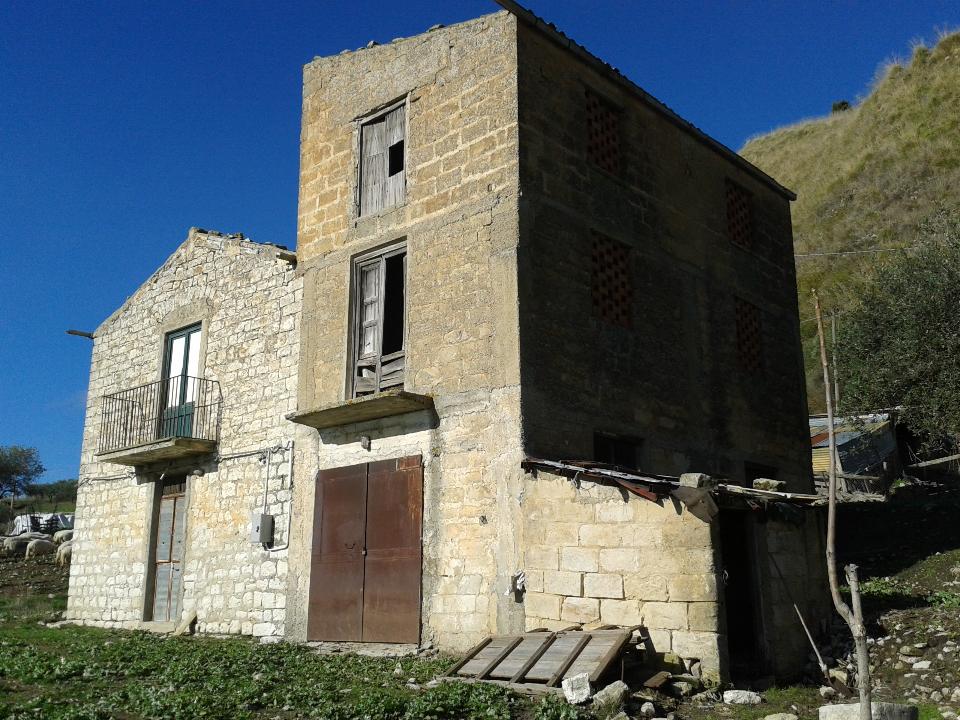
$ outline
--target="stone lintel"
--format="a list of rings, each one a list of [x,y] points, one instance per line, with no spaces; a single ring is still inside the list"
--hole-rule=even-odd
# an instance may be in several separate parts
[[[326,429],[424,410],[432,410],[434,406],[432,397],[408,392],[401,389],[396,389],[368,395],[293,413],[286,416],[288,420],[318,429]]]
[[[159,461],[177,459],[191,456],[212,453],[216,448],[217,442],[212,440],[180,437],[176,437],[100,453],[96,456],[100,461],[132,466],[143,465]]]

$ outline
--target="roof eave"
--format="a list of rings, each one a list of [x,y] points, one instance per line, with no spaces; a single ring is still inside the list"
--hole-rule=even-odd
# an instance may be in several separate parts
[[[493,0],[499,5],[523,22],[539,31],[552,41],[574,53],[584,61],[627,89],[652,109],[683,130],[732,162],[740,168],[790,201],[798,199],[796,193],[783,185],[734,151],[708,135],[678,114],[613,67],[567,36],[551,24],[512,0]]]

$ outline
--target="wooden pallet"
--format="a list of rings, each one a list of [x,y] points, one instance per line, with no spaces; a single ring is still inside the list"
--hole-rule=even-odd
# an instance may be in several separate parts
[[[570,630],[553,632],[534,631],[523,634],[488,637],[472,649],[445,674],[445,679],[491,682],[521,687],[526,691],[557,691],[564,679],[587,672],[591,683],[596,683],[619,657],[631,637],[633,629],[617,628],[586,631]]]

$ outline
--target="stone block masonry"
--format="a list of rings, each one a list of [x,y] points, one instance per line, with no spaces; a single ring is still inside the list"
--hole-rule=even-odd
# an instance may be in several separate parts
[[[657,504],[632,496],[625,500],[619,489],[584,481],[578,490],[568,479],[541,472],[526,479],[523,503],[525,553],[522,566],[531,579],[525,599],[526,628],[560,629],[576,622],[586,625],[612,624],[623,626],[643,625],[650,631],[656,653],[675,653],[686,659],[699,659],[706,678],[720,679],[721,665],[718,575],[713,528],[667,500]]]
[[[283,635],[286,609],[287,551],[271,552],[249,541],[251,511],[266,509],[276,517],[275,546],[286,546],[292,493],[290,472],[295,430],[283,417],[294,409],[299,349],[301,279],[295,275],[291,254],[235,236],[193,229],[172,256],[95,332],[81,462],[75,537],[67,615],[72,622],[111,627],[148,627],[151,530],[156,510],[156,483],[162,474],[187,476],[184,555],[182,565],[182,618],[196,613],[199,632]],[[97,458],[103,395],[161,380],[165,334],[201,322],[200,376],[219,382],[223,401],[217,455],[132,468],[102,462]],[[266,456],[258,450],[283,445]]]

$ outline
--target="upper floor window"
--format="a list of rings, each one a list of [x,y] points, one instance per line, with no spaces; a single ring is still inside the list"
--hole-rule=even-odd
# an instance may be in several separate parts
[[[753,242],[752,198],[749,192],[729,179],[726,183],[726,205],[727,231],[728,237],[733,244],[745,249],[751,249]]]
[[[759,308],[746,300],[735,298],[735,312],[737,353],[740,366],[749,373],[758,374],[763,368],[763,337],[761,312]]]
[[[621,162],[621,130],[620,125],[621,113],[616,107],[588,90],[586,97],[586,152],[588,160],[598,167],[615,175],[619,175]]]
[[[639,470],[639,454],[641,442],[639,440],[618,435],[600,432],[594,432],[594,461],[609,464],[633,470]]]
[[[352,396],[356,397],[403,385],[405,361],[405,297],[406,251],[404,244],[356,259],[353,270],[354,298],[352,380]]]
[[[406,133],[405,106],[401,104],[363,123],[360,128],[359,193],[359,212],[361,216],[376,213],[386,208],[400,204],[405,201],[405,137]]]
[[[629,246],[594,231],[592,237],[591,279],[593,312],[595,316],[610,323],[628,328],[632,326],[632,313],[633,291],[631,279],[631,254]]]

